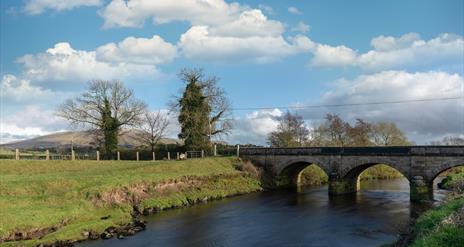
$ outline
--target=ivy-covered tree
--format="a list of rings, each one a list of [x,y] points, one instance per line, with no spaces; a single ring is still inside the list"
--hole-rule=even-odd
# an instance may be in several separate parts
[[[177,104],[179,108],[179,113],[178,120],[181,127],[181,131],[178,136],[180,139],[184,140],[184,145],[186,150],[202,150],[209,151],[211,147],[210,144],[210,136],[211,128],[209,115],[210,117],[211,108],[208,101],[208,98],[204,95],[203,90],[204,85],[201,80],[203,74],[195,70],[182,70],[180,74],[181,79],[186,83],[185,89]]]
[[[126,126],[133,126],[139,124],[146,107],[145,103],[136,99],[131,89],[125,88],[121,81],[112,81],[96,80],[90,82],[88,90],[78,97],[71,99],[60,105],[57,111],[57,115],[66,119],[76,126],[80,126],[92,130],[99,144],[99,148],[103,153],[103,157],[107,159],[113,159],[117,148],[119,131]]]

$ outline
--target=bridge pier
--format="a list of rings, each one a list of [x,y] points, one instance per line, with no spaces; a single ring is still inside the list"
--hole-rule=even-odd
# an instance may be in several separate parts
[[[415,202],[422,201],[432,201],[433,199],[433,187],[429,185],[425,179],[421,176],[414,176],[410,181],[410,200]]]
[[[351,177],[343,178],[339,177],[339,175],[335,173],[333,173],[329,175],[329,195],[339,195],[355,193],[359,190],[358,176],[353,178]]]

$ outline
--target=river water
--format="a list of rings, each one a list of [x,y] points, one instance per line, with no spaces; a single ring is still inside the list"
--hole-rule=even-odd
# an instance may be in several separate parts
[[[79,245],[84,247],[129,246],[133,247],[152,246],[168,247],[173,246],[208,246],[212,247],[227,246],[332,246],[377,246],[395,241],[399,237],[399,232],[409,224],[410,218],[420,213],[424,205],[414,204],[409,201],[409,185],[407,179],[396,179],[392,180],[377,180],[361,183],[361,190],[356,195],[332,197],[328,196],[327,186],[308,188],[299,193],[288,191],[279,191],[256,193],[206,203],[186,208],[166,211],[146,218],[148,222],[147,230],[122,240],[115,239],[91,241],[85,242]],[[435,198],[441,198],[441,191],[437,191]]]

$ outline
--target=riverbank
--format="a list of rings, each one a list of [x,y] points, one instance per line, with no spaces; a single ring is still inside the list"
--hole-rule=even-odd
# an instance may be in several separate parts
[[[116,235],[123,230],[130,234],[144,226],[137,218],[138,213],[147,214],[169,208],[185,206],[214,199],[261,190],[259,179],[247,172],[237,170],[237,158],[208,158],[182,161],[137,162],[133,161],[18,161],[0,160],[0,234],[2,246],[33,246],[57,243],[65,244],[90,238],[109,237],[107,233]]]
[[[450,172],[446,178],[439,184],[439,187],[450,191],[443,203],[439,207],[431,209],[427,211],[416,219],[412,226],[408,230],[396,243],[387,246],[394,246],[401,247],[405,246],[418,247],[434,247],[438,246],[455,247],[460,247],[464,242],[464,174],[462,168]]]
[[[419,217],[413,227],[412,231],[413,239],[409,246],[416,247],[435,246],[458,247],[463,245],[464,241],[464,195],[461,194],[454,197],[442,205],[435,209],[429,210]]]

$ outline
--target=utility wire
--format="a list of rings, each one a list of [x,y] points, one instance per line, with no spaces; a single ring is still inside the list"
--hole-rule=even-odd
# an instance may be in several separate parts
[[[338,107],[361,106],[374,105],[399,104],[411,103],[422,102],[443,101],[452,100],[457,100],[462,98],[460,97],[448,97],[446,98],[434,98],[418,99],[408,100],[386,101],[371,102],[357,103],[334,104],[318,105],[295,106],[285,106],[263,107],[251,107],[235,108],[231,108],[232,111],[236,111],[257,110],[261,110],[284,109],[307,109],[309,108]]]

